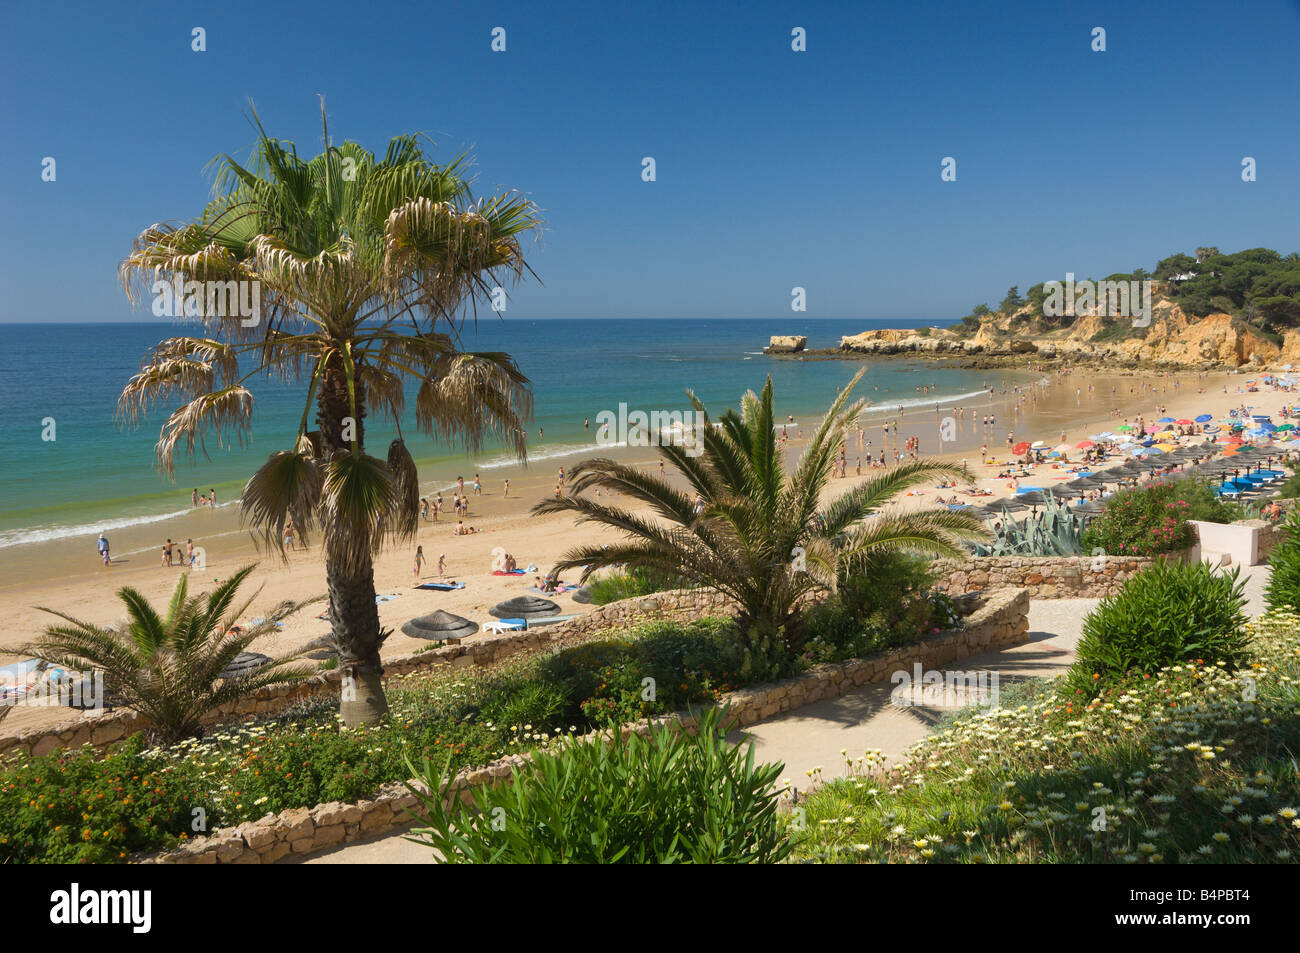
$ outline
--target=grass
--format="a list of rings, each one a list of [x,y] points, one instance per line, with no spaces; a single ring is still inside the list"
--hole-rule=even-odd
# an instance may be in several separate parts
[[[999,708],[967,710],[941,722],[938,730],[914,748],[905,764],[884,770],[875,751],[848,761],[852,776],[824,785],[806,800],[791,824],[796,860],[816,862],[1091,863],[1275,863],[1292,861],[1300,851],[1300,785],[1300,616],[1278,611],[1248,622],[1253,657],[1240,671],[1194,663],[1168,666],[1153,676],[1124,682],[1087,704],[1062,693],[1059,682],[1028,682],[1006,691]]]

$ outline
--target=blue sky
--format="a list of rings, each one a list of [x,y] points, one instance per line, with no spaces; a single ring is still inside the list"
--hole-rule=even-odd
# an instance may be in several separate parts
[[[477,156],[480,188],[519,187],[545,208],[548,230],[530,258],[542,281],[515,288],[506,317],[777,317],[790,314],[791,287],[806,287],[809,318],[956,318],[983,300],[995,305],[1009,285],[1126,270],[1202,244],[1300,250],[1300,64],[1300,2],[909,3],[343,3],[9,4],[0,52],[0,321],[136,320],[116,282],[115,268],[139,230],[157,220],[193,218],[209,193],[203,166],[215,155],[251,144],[246,102],[252,98],[269,129],[313,155],[321,146],[317,94],[324,94],[333,134],[379,150],[397,132],[427,131],[447,158],[468,147]],[[1258,182],[1241,182],[1242,157],[1258,160]],[[641,181],[641,157],[656,157],[657,182]],[[957,181],[939,180],[944,156],[957,158]],[[506,28],[507,52],[491,52],[491,29]],[[44,156],[57,159],[57,182],[40,181]],[[791,51],[791,28],[807,30],[807,52]],[[190,51],[194,26],[207,30],[207,52]],[[1106,28],[1107,52],[1089,49],[1095,26]]]

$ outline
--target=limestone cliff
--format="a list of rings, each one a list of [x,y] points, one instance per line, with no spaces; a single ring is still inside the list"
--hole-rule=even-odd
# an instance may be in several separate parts
[[[988,315],[972,333],[967,329],[890,329],[869,331],[842,337],[839,351],[868,354],[900,354],[1011,358],[1018,355],[1040,359],[1129,367],[1146,366],[1176,368],[1280,368],[1286,364],[1300,365],[1300,330],[1288,332],[1280,346],[1227,313],[1211,314],[1202,318],[1185,314],[1177,304],[1157,295],[1152,303],[1151,326],[1133,329],[1127,320],[1106,320],[1094,314],[1077,317],[1069,327],[1052,330],[1037,329],[1025,311],[1012,316]]]

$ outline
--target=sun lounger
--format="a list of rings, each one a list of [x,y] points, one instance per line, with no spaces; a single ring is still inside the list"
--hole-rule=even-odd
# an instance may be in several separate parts
[[[509,631],[516,631],[525,629],[528,623],[523,619],[502,619],[484,623],[483,629],[499,634]]]

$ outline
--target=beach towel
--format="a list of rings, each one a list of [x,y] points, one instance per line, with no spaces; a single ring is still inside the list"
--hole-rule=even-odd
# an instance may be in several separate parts
[[[444,591],[449,591],[463,589],[465,588],[465,583],[428,582],[415,586],[416,589]]]
[[[524,575],[526,574],[525,570],[519,569],[514,569],[516,570],[506,571],[496,570],[491,573],[495,576],[520,575]]]
[[[533,586],[526,587],[526,591],[530,591],[545,595],[554,594],[563,594],[568,592],[577,590],[579,586],[571,584],[558,584],[555,588],[549,592],[541,588]]]

